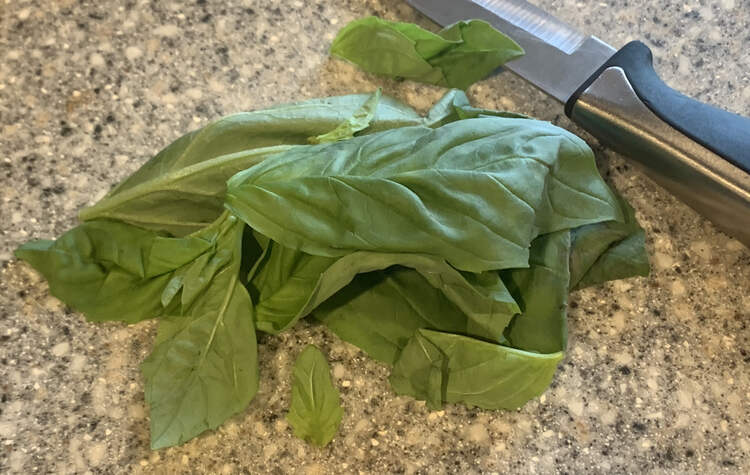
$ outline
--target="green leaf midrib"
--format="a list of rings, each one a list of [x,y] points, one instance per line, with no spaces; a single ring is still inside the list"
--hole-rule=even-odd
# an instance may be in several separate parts
[[[84,221],[102,217],[117,215],[111,212],[126,203],[158,191],[175,191],[180,188],[171,185],[187,178],[201,174],[213,168],[218,168],[234,162],[241,162],[253,157],[280,153],[300,146],[296,145],[277,145],[246,151],[241,151],[211,159],[161,175],[156,178],[144,182],[115,195],[105,199],[99,203],[84,209],[79,214],[79,218]],[[195,190],[191,189],[189,194],[197,194]]]

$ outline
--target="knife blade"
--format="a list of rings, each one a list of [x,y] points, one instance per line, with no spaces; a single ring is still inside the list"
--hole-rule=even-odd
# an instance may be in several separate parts
[[[440,25],[445,26],[462,20],[479,19],[486,21],[516,41],[527,54],[507,63],[503,66],[564,104],[565,114],[605,144],[631,159],[655,181],[750,248],[750,119],[723,110],[687,97],[672,89],[659,78],[652,65],[652,53],[646,45],[638,41],[630,42],[618,50],[594,36],[588,36],[524,0],[406,0],[415,8]]]

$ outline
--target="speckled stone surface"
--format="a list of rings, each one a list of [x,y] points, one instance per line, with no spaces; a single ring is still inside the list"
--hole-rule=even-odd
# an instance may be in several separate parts
[[[750,252],[637,173],[623,159],[593,143],[605,177],[631,201],[647,231],[653,276],[614,283],[572,295],[569,351],[548,393],[515,412],[490,412],[449,405],[437,413],[410,399],[394,396],[387,385],[387,369],[317,326],[305,324],[279,337],[263,337],[260,345],[262,388],[250,408],[214,431],[179,447],[151,453],[148,444],[148,418],[138,366],[150,349],[156,325],[92,325],[48,295],[47,285],[28,267],[12,258],[12,250],[27,239],[55,237],[76,223],[76,210],[94,201],[177,136],[224,114],[312,97],[373,90],[377,86],[423,110],[442,94],[439,89],[376,79],[325,55],[336,30],[348,21],[368,14],[429,24],[398,0],[211,0],[185,1],[0,0],[0,320],[0,472],[5,473],[509,473],[750,473]],[[539,0],[533,2],[618,46],[631,39],[642,39],[654,49],[658,69],[667,82],[692,95],[750,116],[750,3],[743,0]],[[341,432],[327,448],[315,449],[294,438],[285,421],[292,359],[307,341],[320,345],[329,356],[345,410]],[[468,93],[478,105],[526,112],[575,130],[554,102],[507,73],[473,86]]]

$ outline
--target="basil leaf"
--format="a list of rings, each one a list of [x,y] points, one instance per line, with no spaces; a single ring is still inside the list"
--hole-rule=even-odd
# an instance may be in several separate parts
[[[79,217],[85,221],[104,218],[120,220],[143,227],[182,236],[202,229],[217,219],[223,209],[223,198],[228,178],[270,156],[308,142],[308,137],[329,132],[355,113],[367,99],[369,95],[350,95],[308,101],[264,110],[226,116],[180,138],[159,153],[96,204],[81,211]],[[374,131],[422,123],[422,118],[410,108],[390,98],[384,98],[378,102],[370,128]]]
[[[641,228],[625,238],[609,247],[605,253],[598,258],[581,280],[577,283],[575,290],[603,283],[608,281],[622,279],[637,276],[648,276],[650,271],[648,256],[645,250],[645,233]]]
[[[319,349],[313,345],[308,345],[299,355],[294,366],[290,409],[286,417],[293,429],[296,436],[320,447],[327,445],[334,437],[340,425],[343,413],[340,403],[338,391],[331,380],[329,367],[325,357]]]
[[[484,289],[472,287],[466,280],[462,289],[455,283],[445,285],[454,291],[447,294],[434,284],[443,278],[423,269],[421,273],[413,269],[397,266],[390,269],[360,274],[348,285],[324,302],[312,314],[342,339],[357,346],[373,358],[392,365],[415,331],[422,328],[472,335],[495,339],[502,339],[502,333],[514,313],[493,311],[488,309],[501,303],[482,293]],[[470,316],[461,309],[467,304],[487,313],[473,312]],[[513,302],[501,302],[514,307]],[[464,294],[456,300],[456,294]]]
[[[162,292],[179,269],[212,247],[211,239],[204,236],[195,236],[178,239],[168,238],[128,224],[105,220],[98,220],[81,224],[61,236],[55,241],[44,240],[31,242],[23,245],[16,250],[16,256],[26,261],[46,278],[50,288],[50,293],[86,316],[91,321],[117,320],[130,323],[162,315],[165,309],[161,299]]]
[[[162,238],[155,243],[155,248],[159,249],[163,255],[167,255],[180,247],[189,238],[201,238],[211,244],[204,253],[176,271],[162,294],[162,303],[165,307],[177,293],[181,291],[180,299],[182,312],[186,312],[192,304],[209,286],[213,281],[214,276],[228,264],[237,265],[231,261],[236,258],[241,260],[239,256],[235,256],[233,249],[218,245],[219,240],[224,238],[227,233],[242,232],[242,225],[238,223],[235,217],[231,216],[227,211],[222,216],[209,226],[185,238]],[[259,249],[246,249],[242,250],[247,257],[260,253]],[[152,254],[151,260],[155,260]]]
[[[567,341],[567,324],[566,313],[570,274],[569,270],[570,242],[570,232],[566,230],[539,236],[532,242],[528,268],[501,271],[501,275],[511,293],[522,308],[521,314],[515,317],[505,333],[510,346],[523,350],[544,353],[552,353],[565,350]]]
[[[577,228],[572,231],[572,246],[570,258],[570,268],[571,274],[570,285],[571,291],[613,280],[637,276],[648,276],[650,268],[645,245],[645,233],[636,220],[634,210],[619,194],[617,198],[625,218],[623,222],[610,221],[588,225]]]
[[[438,127],[454,121],[472,118],[489,117],[530,118],[522,114],[478,108],[471,106],[465,92],[454,89],[445,94],[430,110],[424,120],[424,124],[430,127]]]
[[[300,318],[304,316],[301,312],[308,312],[307,307],[314,306],[314,302],[309,303],[313,298],[322,275],[336,259],[311,255],[284,247],[274,242],[269,242],[265,257],[261,261],[248,284],[248,289],[256,304],[256,329],[269,333],[276,334],[290,327]]]
[[[230,258],[214,274],[209,284],[200,297],[194,300],[184,315],[165,316],[161,320],[153,351],[142,364],[142,371],[146,381],[145,396],[150,409],[152,450],[182,443],[209,429],[216,428],[230,416],[246,408],[258,389],[257,345],[252,314],[252,303],[239,277],[243,224],[233,217],[226,214],[220,218],[222,232],[216,241],[217,253],[230,252]]]
[[[51,294],[82,313],[91,321],[115,320],[132,323],[174,312],[181,313],[204,291],[217,269],[230,260],[229,251],[216,249],[216,241],[226,231],[228,220],[221,218],[211,225],[189,236],[174,238],[124,223],[106,220],[96,220],[83,223],[67,232],[55,241],[35,241],[19,246],[15,255],[26,261],[47,279]],[[249,259],[260,250],[247,249]],[[181,293],[180,299],[172,300]]]
[[[436,289],[467,316],[466,331],[490,339],[501,338],[503,330],[512,316],[518,312],[519,308],[499,278],[493,273],[474,274],[459,272],[442,259],[427,255],[411,254],[395,254],[364,252],[356,252],[338,260],[321,275],[316,301],[322,302],[351,282],[357,274],[365,273],[399,266],[413,269],[431,286]],[[311,310],[318,305],[308,308]]]
[[[351,62],[368,72],[448,87],[465,89],[475,82],[484,78],[502,64],[524,54],[522,48],[511,39],[493,28],[487,22],[476,20],[456,23],[435,34],[410,23],[393,22],[373,17],[369,17],[354,21],[342,28],[334,40],[330,51],[332,55]]]
[[[495,341],[503,340],[503,331],[519,308],[496,273],[471,274],[459,272],[442,260],[431,256],[421,255],[357,252],[340,259],[325,272],[321,279],[322,287],[330,289],[344,288],[325,301],[315,312],[315,317],[322,321],[343,339],[358,346],[379,360],[392,363],[394,352],[404,346],[387,344],[384,351],[377,343],[384,335],[387,342],[406,341],[416,329],[424,327],[469,334]]]
[[[460,110],[466,107],[471,107],[468,98],[464,92],[457,89],[453,89],[448,92],[437,102],[431,108],[425,118],[425,125],[432,127],[438,127],[457,120],[461,119],[460,114]]]
[[[463,89],[467,88],[472,84],[486,77],[503,64],[524,54],[523,49],[511,39],[495,29],[488,23],[478,20],[472,20],[467,22],[459,22],[444,29],[439,32],[440,36],[458,43],[455,47],[447,50],[429,60],[430,64],[442,70],[447,86]]]
[[[251,301],[237,277],[241,260],[239,246],[244,224],[225,212],[216,222],[197,233],[183,238],[171,238],[124,223],[102,220],[83,223],[54,241],[43,241],[26,244],[17,251],[18,256],[26,260],[47,278],[51,293],[95,321],[116,320],[133,323],[146,318],[162,316],[155,350],[143,365],[147,381],[147,400],[151,406],[152,440],[154,448],[180,443],[207,429],[216,427],[230,415],[246,406],[257,387],[257,362]]]
[[[226,206],[255,230],[286,246],[316,255],[335,257],[357,250],[431,254],[444,257],[452,266],[471,272],[527,266],[529,244],[536,235],[580,225],[621,218],[615,197],[597,173],[592,153],[582,140],[548,123],[526,119],[502,118],[477,118],[450,123],[439,128],[407,127],[334,143],[295,149],[271,158],[232,177],[227,184]]]
[[[459,335],[419,329],[403,350],[395,364],[390,379],[391,385],[397,394],[410,396],[427,401],[429,407],[436,409],[447,403],[463,402],[468,405],[488,409],[515,409],[543,392],[550,383],[558,363],[562,358],[562,353],[542,354],[528,352]]]
[[[256,303],[256,327],[264,332],[277,333],[288,328],[301,318],[307,315],[346,286],[350,284],[357,274],[370,272],[396,266],[403,266],[415,269],[433,289],[438,289],[445,297],[469,316],[469,321],[462,326],[466,332],[494,340],[502,338],[502,331],[519,308],[501,281],[495,273],[473,274],[458,272],[442,260],[434,257],[414,254],[395,254],[364,252],[356,252],[338,259],[315,256],[292,250],[270,241],[269,248],[250,281],[248,287]],[[406,335],[407,339],[413,332],[412,328]]]
[[[330,54],[353,63],[368,72],[390,76],[419,80],[430,83],[444,85],[445,79],[440,71],[432,66],[422,54],[434,55],[451,46],[450,42],[433,33],[422,29],[415,25],[386,21],[373,16],[351,22],[339,31],[330,48]]]

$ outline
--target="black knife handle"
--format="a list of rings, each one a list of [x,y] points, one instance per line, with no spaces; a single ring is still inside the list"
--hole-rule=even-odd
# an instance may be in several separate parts
[[[750,247],[750,120],[689,98],[673,90],[662,81],[653,69],[651,51],[640,42],[631,42],[621,49],[590,78],[566,103],[566,115],[612,148],[633,159],[656,182]]]
[[[574,106],[579,97],[602,72],[611,66],[620,67],[624,72],[630,84],[642,102],[660,118],[685,135],[750,174],[750,119],[741,116],[695,100],[676,91],[663,82],[654,69],[652,51],[641,41],[633,41],[627,44],[614,55],[572,95],[565,105],[565,113],[570,117]]]

